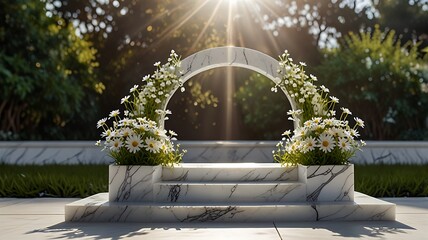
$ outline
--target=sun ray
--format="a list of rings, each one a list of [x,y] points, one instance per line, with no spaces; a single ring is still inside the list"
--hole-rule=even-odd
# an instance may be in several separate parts
[[[272,34],[268,33],[268,38],[270,41],[270,43],[274,46],[275,50],[279,54],[280,51],[282,51],[279,46],[277,42],[277,40]],[[257,18],[258,18],[259,22],[262,23],[264,22],[263,18],[260,13],[260,11],[256,9],[254,5],[252,5],[252,10]],[[262,1],[258,1],[261,5],[263,7],[271,13],[276,17],[279,18],[279,16],[268,6]]]
[[[233,25],[233,3],[232,1],[228,1],[228,9],[227,26],[227,30],[226,28],[227,33],[227,37],[226,42],[228,46],[234,45],[233,44],[233,30],[234,32]],[[224,0],[226,1],[228,0]]]
[[[207,1],[203,1],[200,5],[197,5],[187,14],[178,19],[175,24],[173,24],[165,29],[164,31],[159,34],[160,38],[156,39],[156,43],[155,43],[151,46],[152,48],[160,45],[164,40],[181,27],[185,24],[196,14],[209,2],[209,0],[205,0]]]
[[[187,55],[190,55],[190,52],[195,50],[196,45],[197,45],[204,34],[209,26],[212,22],[215,16],[216,16],[220,6],[222,3],[222,1],[218,1],[213,12],[207,22],[206,22],[204,27],[194,42],[191,47],[188,51]]]

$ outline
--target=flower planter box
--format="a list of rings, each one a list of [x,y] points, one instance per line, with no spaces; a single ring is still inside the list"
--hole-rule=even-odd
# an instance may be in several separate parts
[[[117,165],[113,164],[109,166],[109,202],[153,202],[153,184],[161,179],[162,166],[153,166],[131,165]]]
[[[308,202],[337,201],[354,201],[354,167],[352,163],[348,165],[322,165],[302,166],[298,166],[303,169],[299,172],[306,172],[306,183],[307,195],[306,199]]]

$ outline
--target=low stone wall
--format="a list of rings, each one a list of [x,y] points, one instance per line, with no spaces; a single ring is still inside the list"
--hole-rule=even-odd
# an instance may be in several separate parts
[[[106,152],[101,152],[99,147],[95,146],[93,141],[33,141],[11,142],[5,141],[0,143],[0,162],[6,163],[23,164],[49,164],[53,163],[62,164],[87,164],[91,163],[102,164],[112,163],[113,161]],[[189,151],[184,157],[183,162],[273,162],[272,152],[275,148],[276,141],[180,141],[181,147]],[[428,164],[428,142],[392,141],[368,141],[362,152],[358,152],[351,161],[356,164]]]

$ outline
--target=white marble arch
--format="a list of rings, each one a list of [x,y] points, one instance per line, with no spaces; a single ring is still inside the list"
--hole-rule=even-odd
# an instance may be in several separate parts
[[[189,56],[183,60],[181,62],[182,81],[184,83],[194,76],[202,72],[212,69],[222,67],[240,67],[255,71],[272,80],[276,85],[281,81],[277,71],[279,67],[279,62],[275,59],[261,52],[248,48],[229,46],[212,48],[200,51]],[[289,101],[292,109],[296,111],[296,105],[294,101],[290,96],[286,89],[281,88]],[[168,103],[173,95],[179,87],[178,87],[171,92],[170,96],[166,101],[164,106],[165,110]],[[159,121],[161,125],[164,126],[164,120]],[[295,122],[295,128],[297,127]]]

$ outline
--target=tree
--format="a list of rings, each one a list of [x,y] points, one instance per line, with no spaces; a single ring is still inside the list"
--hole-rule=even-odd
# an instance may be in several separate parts
[[[3,138],[11,138],[26,139],[61,139],[65,137],[72,138],[84,138],[87,131],[75,131],[75,128],[81,127],[90,122],[95,122],[97,96],[103,91],[104,87],[102,83],[98,81],[95,74],[98,64],[95,60],[96,51],[89,42],[76,36],[74,27],[57,16],[47,17],[44,3],[37,1],[16,0],[12,3],[5,1],[0,1],[0,43],[2,47],[0,51],[0,128]]]
[[[401,139],[410,132],[425,130],[425,121],[428,114],[428,95],[427,86],[428,80],[424,72],[427,66],[419,56],[418,45],[411,42],[401,44],[394,31],[383,32],[376,25],[373,32],[360,32],[359,34],[351,33],[342,40],[339,47],[324,51],[325,59],[317,69],[319,78],[323,84],[330,87],[332,94],[338,96],[341,101],[341,105],[348,106],[359,116],[363,116],[366,123],[366,128],[362,134],[366,138],[380,140],[387,140]]]

